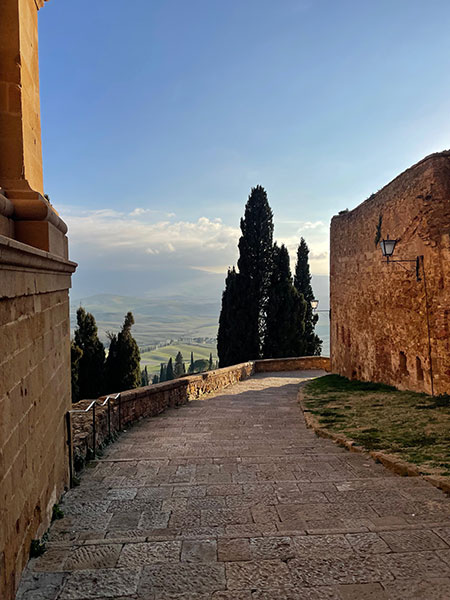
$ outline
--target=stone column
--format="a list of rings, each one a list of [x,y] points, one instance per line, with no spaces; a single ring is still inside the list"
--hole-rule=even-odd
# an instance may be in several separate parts
[[[0,5],[0,191],[12,203],[13,211],[5,215],[4,207],[0,203],[0,218],[3,223],[6,216],[13,219],[12,234],[17,240],[60,256],[67,257],[67,242],[65,236],[68,229],[44,196],[41,139],[38,50],[38,10],[44,4],[44,0],[1,0]]]
[[[45,0],[0,0],[0,525],[0,599],[12,600],[28,558],[31,540],[41,537],[50,524],[53,505],[57,502],[68,483],[67,433],[65,429],[65,414],[71,408],[69,290],[76,265],[68,260],[66,226],[44,196],[41,148],[37,14]]]

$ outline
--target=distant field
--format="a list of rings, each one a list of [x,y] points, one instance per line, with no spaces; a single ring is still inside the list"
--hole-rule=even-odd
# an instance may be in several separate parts
[[[100,339],[106,344],[108,331],[116,333],[120,330],[126,313],[132,310],[136,324],[132,327],[132,333],[140,347],[167,342],[172,339],[189,338],[216,338],[217,332],[220,303],[202,299],[197,300],[178,298],[142,298],[104,294],[86,298],[79,301],[71,301],[71,325],[73,329],[76,325],[76,311],[80,304],[95,317],[99,332]]]
[[[152,375],[159,372],[161,362],[167,363],[170,357],[174,359],[178,351],[181,351],[186,362],[190,362],[190,353],[194,351],[194,360],[209,359],[209,353],[213,352],[213,360],[217,360],[217,351],[215,343],[187,343],[176,341],[170,344],[170,340],[201,338],[209,338],[216,340],[221,302],[198,298],[194,300],[177,297],[157,298],[145,298],[102,294],[71,302],[71,322],[72,332],[76,324],[76,310],[81,305],[95,316],[100,338],[107,346],[107,331],[117,333],[121,327],[125,314],[131,310],[135,319],[135,324],[132,329],[132,333],[141,348],[161,343],[165,345],[152,351],[141,353],[141,366],[147,366]],[[329,356],[329,315],[325,312],[320,312],[316,332],[323,341],[323,355]],[[327,307],[327,301],[324,297],[321,307]]]
[[[204,359],[208,361],[212,351],[214,363],[217,359],[217,350],[215,345],[201,344],[193,344],[178,342],[174,342],[173,344],[167,345],[148,352],[141,353],[141,368],[147,367],[150,374],[159,374],[161,363],[167,363],[171,356],[174,361],[178,352],[181,351],[187,369],[189,367],[191,351],[194,355],[194,360]]]

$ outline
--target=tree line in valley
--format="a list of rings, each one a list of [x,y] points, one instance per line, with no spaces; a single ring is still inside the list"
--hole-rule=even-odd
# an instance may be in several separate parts
[[[113,393],[135,388],[141,384],[140,353],[138,345],[130,332],[135,319],[130,311],[126,314],[122,328],[118,334],[108,332],[109,350],[106,356],[105,348],[98,336],[98,331],[94,316],[80,307],[77,311],[77,325],[71,345],[71,361],[72,403],[85,398],[92,399],[106,394]]]
[[[298,249],[294,279],[291,274],[289,254],[286,247],[273,242],[273,214],[269,204],[266,191],[262,186],[257,186],[251,190],[240,225],[242,234],[239,241],[239,257],[236,270],[234,266],[228,270],[222,300],[218,334],[218,346],[219,366],[223,367],[260,358],[275,358],[320,355],[322,342],[315,332],[318,316],[314,314],[311,302],[314,298],[308,258],[309,248],[302,237]]]
[[[174,362],[171,356],[167,363],[161,363],[159,375],[155,374],[151,379],[151,383],[154,384],[172,380],[187,374],[192,374],[212,370],[218,366],[217,362],[213,361],[212,353],[210,353],[209,360],[203,359],[194,360],[194,355],[191,351],[190,363],[187,369],[182,353],[179,351],[175,358]],[[150,376],[147,367],[144,367],[142,374],[142,385],[145,386],[150,384]]]
[[[209,360],[203,359],[194,360],[194,356],[192,351],[190,363],[187,369],[181,352],[178,352],[174,362],[171,357],[167,364],[161,363],[160,374],[151,378],[146,367],[141,371],[140,366],[140,351],[137,343],[130,332],[135,320],[131,312],[127,313],[122,328],[118,334],[108,332],[109,348],[108,353],[98,336],[98,329],[93,315],[81,307],[77,311],[77,324],[71,344],[71,364],[72,402],[77,402],[82,399],[92,399],[105,395],[152,384],[172,380],[187,373],[192,374],[212,369],[217,367],[211,352]]]

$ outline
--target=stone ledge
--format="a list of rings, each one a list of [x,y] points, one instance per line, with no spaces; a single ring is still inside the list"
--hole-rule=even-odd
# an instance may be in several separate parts
[[[307,427],[311,428],[320,437],[332,440],[333,442],[349,451],[364,454],[370,457],[376,462],[382,463],[385,468],[401,476],[420,477],[436,487],[447,493],[450,493],[450,479],[445,477],[430,475],[422,475],[418,467],[391,454],[380,451],[369,451],[359,445],[353,440],[344,435],[333,432],[320,425],[319,421],[309,410],[305,405],[302,389],[299,389],[298,400],[304,416]]]
[[[17,221],[45,221],[50,223],[56,227],[64,236],[68,230],[67,226],[64,221],[60,218],[53,206],[40,194],[36,192],[22,191],[8,191],[8,197],[14,208],[13,218]]]
[[[0,235],[0,269],[7,266],[16,267],[21,267],[30,270],[43,271],[49,273],[59,273],[72,274],[76,269],[77,263],[65,259],[45,251],[2,235]]]
[[[336,219],[342,219],[350,217],[358,213],[361,208],[366,206],[371,203],[377,198],[380,198],[386,190],[393,186],[406,175],[410,175],[425,164],[430,162],[432,163],[440,159],[450,159],[450,150],[443,150],[443,151],[430,154],[426,156],[413,165],[406,169],[368,198],[351,210],[342,211],[338,214],[332,217],[332,221]]]
[[[296,357],[276,359],[265,359],[254,361],[255,367],[255,372],[258,373],[278,371],[282,371],[318,369],[321,370],[330,371],[330,360],[328,357],[320,356],[313,356],[309,357]]]
[[[0,187],[0,215],[11,218],[13,214],[14,210],[14,207],[10,200],[5,196],[2,189]]]

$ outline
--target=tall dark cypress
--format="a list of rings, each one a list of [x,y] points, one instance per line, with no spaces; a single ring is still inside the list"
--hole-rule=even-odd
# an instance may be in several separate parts
[[[175,376],[174,373],[173,362],[172,357],[170,357],[167,365],[166,372],[166,380],[168,381],[173,380]]]
[[[240,225],[242,233],[239,243],[239,257],[238,262],[239,276],[237,282],[238,286],[238,302],[240,310],[237,315],[238,320],[237,327],[241,342],[240,350],[234,362],[240,362],[260,358],[265,330],[265,317],[272,266],[273,228],[273,215],[270,207],[265,189],[258,185],[251,190]]]
[[[74,333],[74,344],[82,351],[82,355],[78,361],[78,389],[79,399],[96,398],[100,396],[103,392],[105,353],[104,347],[98,336],[97,326],[93,315],[80,307],[77,311],[77,327]]]
[[[174,377],[177,378],[181,376],[185,373],[185,368],[182,353],[179,351],[176,356],[174,368]]]
[[[108,393],[114,392],[118,392],[138,387],[141,383],[140,362],[140,352],[136,341],[131,334],[131,328],[134,323],[134,317],[129,311],[125,317],[121,331],[116,335],[110,333],[110,346],[106,364],[107,378],[106,385]]]
[[[273,268],[269,290],[267,309],[267,315],[264,345],[264,358],[278,358],[299,356],[301,349],[305,328],[306,302],[296,289],[293,284],[289,261],[288,249],[283,245],[279,247],[275,244],[273,250]]]
[[[193,372],[194,374],[194,356],[192,350],[191,353],[190,364],[189,366],[188,373],[192,374]]]
[[[73,403],[80,401],[79,388],[79,362],[83,354],[83,352],[75,343],[73,339],[71,342],[71,378],[72,400]]]
[[[306,302],[305,329],[300,355],[309,356],[320,355],[322,348],[322,340],[315,334],[315,326],[318,320],[318,315],[313,313],[311,302],[314,298],[314,295],[311,284],[311,277],[308,257],[309,255],[309,249],[303,237],[302,236],[297,252],[297,261],[294,280],[294,284],[298,292],[303,295]]]
[[[219,359],[219,367],[225,367],[240,362],[241,342],[239,331],[240,319],[242,300],[238,288],[238,275],[234,267],[228,270],[227,276],[225,282],[225,289],[222,296],[222,306],[219,320],[219,324],[217,340],[217,348]]]
[[[160,369],[159,382],[163,382],[166,381],[166,373],[167,367],[165,363],[161,363],[160,365]]]

